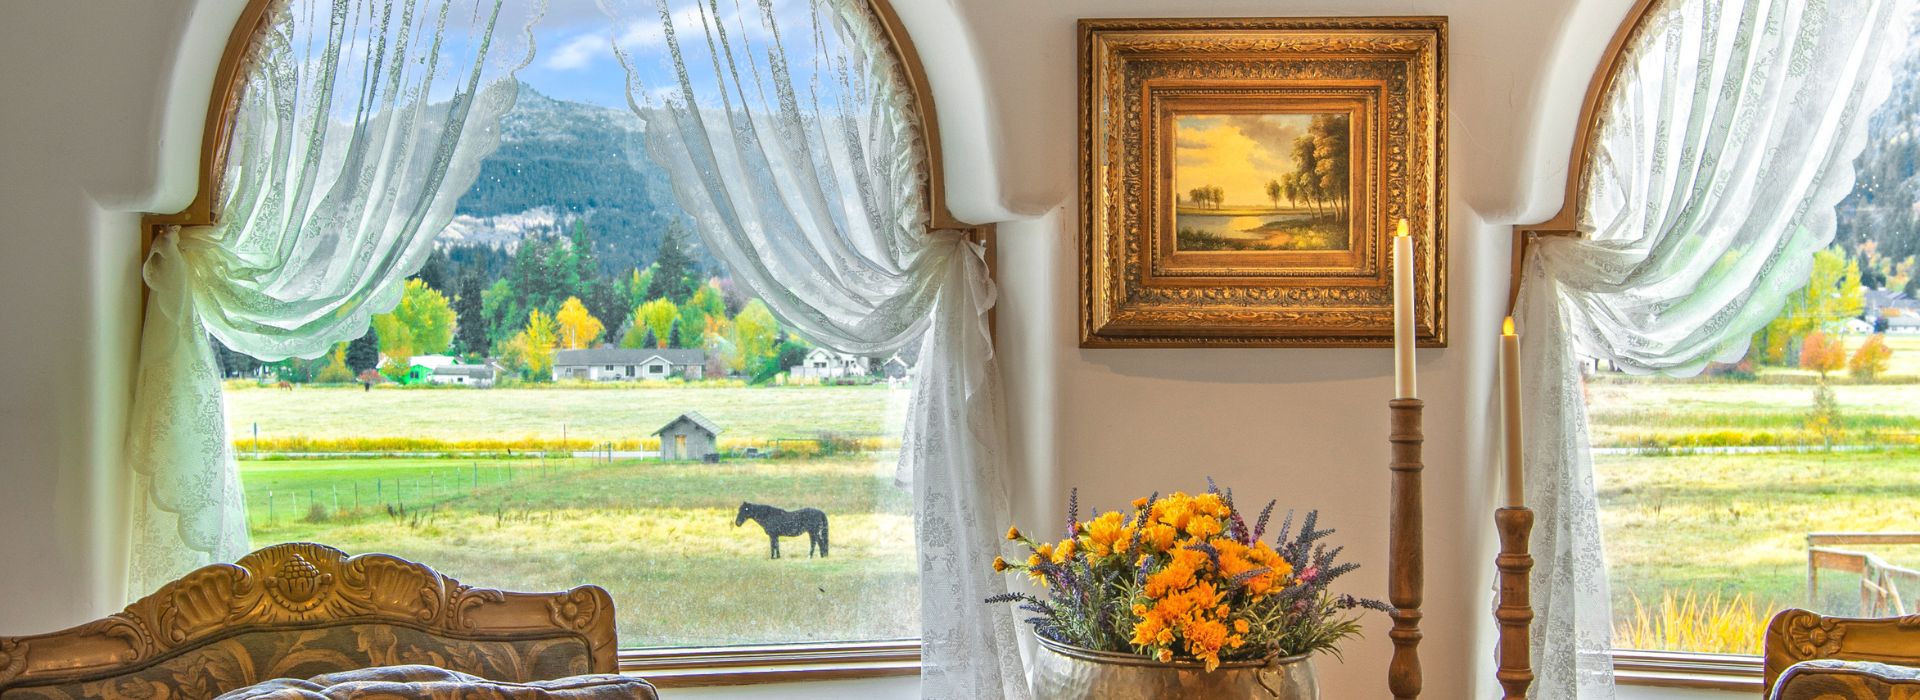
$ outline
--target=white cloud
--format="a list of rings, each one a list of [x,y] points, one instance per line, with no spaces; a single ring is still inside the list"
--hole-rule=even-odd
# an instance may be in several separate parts
[[[593,33],[579,35],[567,40],[547,54],[541,65],[546,69],[560,71],[588,69],[597,59],[611,56],[611,50],[607,36]]]

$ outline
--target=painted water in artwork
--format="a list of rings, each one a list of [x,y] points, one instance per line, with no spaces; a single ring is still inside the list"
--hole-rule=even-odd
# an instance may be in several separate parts
[[[1174,172],[1176,251],[1342,251],[1350,248],[1350,126],[1347,114],[1190,114],[1176,117],[1176,156]]]

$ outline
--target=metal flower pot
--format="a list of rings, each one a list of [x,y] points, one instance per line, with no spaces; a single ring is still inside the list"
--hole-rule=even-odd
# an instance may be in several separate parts
[[[1262,700],[1318,700],[1319,694],[1314,666],[1309,655],[1221,663],[1214,671],[1206,671],[1200,661],[1159,662],[1142,656],[1090,650],[1036,636],[1044,650],[1036,659],[1035,690],[1038,700],[1202,700],[1252,698]]]

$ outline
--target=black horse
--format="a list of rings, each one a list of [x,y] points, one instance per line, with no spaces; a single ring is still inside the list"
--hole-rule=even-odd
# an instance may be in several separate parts
[[[816,551],[823,558],[829,554],[828,523],[826,514],[818,509],[808,508],[788,511],[772,506],[742,502],[735,521],[736,528],[751,518],[756,521],[770,539],[770,558],[781,558],[779,537],[796,537],[803,533],[807,534],[810,540],[809,557]]]

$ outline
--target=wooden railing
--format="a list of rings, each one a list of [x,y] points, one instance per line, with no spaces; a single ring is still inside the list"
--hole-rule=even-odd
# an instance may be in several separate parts
[[[1920,533],[1812,533],[1807,536],[1809,554],[1807,588],[1808,606],[1819,606],[1819,574],[1824,570],[1860,576],[1860,608],[1856,615],[1864,617],[1904,616],[1910,614],[1907,599],[1902,592],[1920,593],[1920,571],[1891,564],[1877,555],[1841,548],[1842,546],[1879,545],[1920,545]]]

